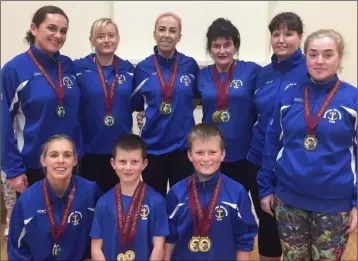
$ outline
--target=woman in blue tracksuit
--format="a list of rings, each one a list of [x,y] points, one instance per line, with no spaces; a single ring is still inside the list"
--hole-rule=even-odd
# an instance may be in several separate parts
[[[163,13],[156,19],[154,30],[154,38],[157,44],[154,48],[154,53],[136,65],[134,73],[134,89],[131,97],[137,111],[144,110],[143,124],[139,132],[147,145],[149,163],[142,175],[145,182],[163,195],[166,196],[168,179],[171,186],[193,173],[194,169],[187,156],[186,137],[195,123],[193,116],[194,105],[193,105],[195,82],[195,76],[199,66],[194,59],[176,51],[176,45],[180,40],[182,27],[181,20],[175,13]]]
[[[24,261],[29,260],[83,260],[91,257],[89,234],[92,224],[96,202],[102,193],[96,184],[77,175],[73,175],[73,169],[77,163],[77,158],[75,146],[72,140],[64,135],[53,135],[43,146],[41,157],[41,164],[44,169],[46,178],[37,182],[20,195],[14,207],[10,222],[10,230],[7,247],[8,260]]]
[[[85,178],[96,182],[99,187],[105,192],[112,188],[118,182],[118,178],[110,164],[110,160],[112,151],[112,146],[117,138],[122,135],[129,134],[132,128],[132,111],[130,99],[132,88],[133,71],[134,67],[130,62],[122,59],[115,55],[119,42],[119,33],[118,28],[115,22],[109,18],[101,18],[93,22],[90,33],[90,42],[95,51],[84,58],[74,61],[78,83],[81,93],[80,116],[80,121],[83,134],[84,146],[84,150],[85,154],[80,164],[82,173]]]
[[[11,185],[17,192],[21,193],[30,185],[43,178],[43,174],[40,164],[40,147],[51,136],[58,133],[66,134],[74,140],[80,157],[82,156],[81,132],[79,122],[79,106],[80,92],[77,86],[73,64],[70,58],[63,56],[59,52],[65,42],[69,23],[68,18],[62,9],[55,6],[44,6],[37,10],[33,17],[31,27],[27,34],[26,39],[30,46],[29,50],[18,55],[5,64],[1,72],[2,116],[1,132],[3,144],[1,159],[4,173]]]
[[[303,31],[303,25],[301,19],[297,14],[290,12],[285,12],[277,15],[272,19],[268,27],[271,35],[271,45],[274,53],[271,58],[271,63],[262,68],[257,79],[253,101],[257,116],[257,120],[253,127],[250,148],[247,157],[249,163],[247,177],[252,185],[250,191],[257,215],[260,221],[258,240],[259,252],[262,261],[267,257],[273,260],[279,260],[282,253],[275,219],[266,213],[261,209],[260,202],[258,195],[258,188],[256,180],[258,171],[261,165],[261,160],[264,147],[266,129],[272,114],[275,103],[282,92],[286,89],[294,86],[299,79],[307,74],[305,59],[300,47]]]
[[[303,77],[297,82],[295,87],[288,87],[281,95],[268,128],[266,136],[265,150],[262,159],[262,165],[257,178],[262,207],[264,211],[272,215],[274,210],[278,226],[284,258],[284,260],[340,260],[346,245],[349,233],[355,231],[357,224],[356,164],[357,148],[357,88],[339,79],[337,75],[344,52],[344,43],[341,35],[333,30],[319,30],[309,35],[306,40],[304,46],[308,76]]]

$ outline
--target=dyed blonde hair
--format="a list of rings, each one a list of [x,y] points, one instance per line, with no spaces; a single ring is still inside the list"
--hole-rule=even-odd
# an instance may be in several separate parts
[[[119,32],[117,24],[110,18],[99,18],[101,19],[97,19],[92,25],[90,31],[90,39],[91,45],[95,39],[97,33],[99,29],[100,29],[105,26],[109,24],[111,24],[115,27],[117,35],[119,35]]]
[[[155,22],[154,31],[156,31],[157,25],[160,19],[164,17],[170,16],[172,17],[178,22],[179,26],[179,33],[181,33],[182,27],[182,22],[180,17],[174,13],[172,12],[163,12],[165,13],[161,13],[157,18]]]
[[[306,56],[308,51],[308,46],[311,41],[316,39],[320,39],[326,37],[328,37],[335,41],[337,48],[338,53],[341,58],[344,56],[345,45],[344,40],[341,34],[338,32],[332,29],[321,29],[319,30],[314,32],[309,35],[308,36],[305,41],[304,46],[304,52]],[[341,62],[338,67],[339,72],[341,72],[343,68],[342,69]]]

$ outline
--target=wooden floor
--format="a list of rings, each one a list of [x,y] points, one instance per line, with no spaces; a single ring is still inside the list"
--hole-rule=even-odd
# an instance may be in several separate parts
[[[357,235],[352,235],[349,240],[345,253],[342,260],[349,261],[357,260]],[[3,235],[4,225],[1,225],[0,233],[1,237],[1,253],[0,260],[3,261],[7,260],[6,249],[6,242],[3,237]],[[250,260],[258,260],[257,243],[255,246],[255,250],[252,252],[250,256]]]

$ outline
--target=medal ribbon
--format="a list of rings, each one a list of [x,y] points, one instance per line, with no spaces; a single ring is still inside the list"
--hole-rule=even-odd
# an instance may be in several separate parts
[[[58,105],[62,105],[63,103],[64,96],[64,92],[62,76],[62,67],[60,62],[58,62],[57,67],[58,81],[58,85],[59,87],[57,88],[47,72],[46,72],[44,68],[39,62],[34,55],[31,49],[28,49],[28,55],[29,55],[31,59],[35,64],[37,66],[41,73],[46,79],[55,93],[57,98],[58,104]]]
[[[337,81],[334,86],[329,92],[325,98],[313,120],[312,120],[310,112],[309,101],[309,90],[307,86],[305,86],[304,91],[304,117],[306,125],[308,135],[314,136],[315,134],[315,128],[327,107],[337,92],[339,87],[340,87],[340,80],[337,80]]]
[[[118,62],[116,58],[117,57],[114,57],[113,62],[113,66],[115,71],[115,75],[110,85],[109,95],[107,89],[107,87],[102,68],[97,58],[97,57],[94,58],[97,69],[98,74],[100,79],[101,85],[103,91],[104,97],[105,109],[106,115],[111,115],[112,113],[113,98],[115,93],[115,90],[117,86],[118,66]]]
[[[120,251],[124,251],[124,246],[127,242],[129,250],[131,247],[132,241],[136,232],[138,220],[144,199],[146,188],[143,182],[139,182],[135,190],[132,198],[130,203],[127,215],[125,215],[121,200],[121,189],[120,184],[117,184],[115,188],[115,198],[117,214],[117,218],[119,237],[120,247]]]
[[[172,67],[171,68],[168,84],[165,83],[162,72],[161,72],[158,61],[156,55],[154,55],[154,61],[156,73],[158,77],[160,85],[161,93],[162,97],[162,101],[166,102],[170,102],[170,101],[172,94],[175,80],[177,72],[178,66],[178,55]]]
[[[216,91],[216,110],[226,110],[228,107],[228,91],[229,87],[232,77],[233,72],[235,68],[235,59],[231,64],[228,72],[226,75],[223,83],[221,83],[219,73],[215,65],[213,67],[213,78],[214,84]]]
[[[55,220],[52,205],[49,196],[47,187],[45,179],[42,182],[42,189],[48,218],[52,235],[55,242],[56,243],[58,243],[59,239],[64,232],[70,212],[71,207],[73,202],[74,196],[76,189],[76,184],[74,184],[68,196],[67,202],[64,210],[62,214],[60,225],[57,228]]]
[[[221,185],[222,175],[220,174],[217,182],[212,193],[207,207],[203,213],[203,211],[198,194],[197,188],[196,187],[196,183],[194,175],[191,176],[189,180],[188,201],[189,207],[189,211],[192,218],[193,228],[193,237],[206,237],[208,236],[214,214],[215,207],[218,197]]]

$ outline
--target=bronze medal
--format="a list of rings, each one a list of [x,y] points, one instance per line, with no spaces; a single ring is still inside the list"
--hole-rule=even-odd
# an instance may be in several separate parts
[[[197,237],[193,236],[190,240],[188,244],[188,247],[191,252],[197,252],[201,251],[199,249],[199,245],[200,237]]]
[[[115,122],[113,115],[106,115],[104,118],[104,124],[108,127],[110,127],[114,125],[114,120]]]
[[[200,252],[206,252],[210,251],[211,247],[212,247],[212,243],[210,239],[208,238],[210,237],[201,237],[199,243],[199,248]]]
[[[170,114],[172,111],[172,107],[170,103],[165,102],[161,102],[160,109],[161,114],[166,115]]]
[[[221,119],[220,121],[221,115],[221,111],[217,110],[213,113],[212,117],[213,121],[218,124],[219,122],[220,124]]]

